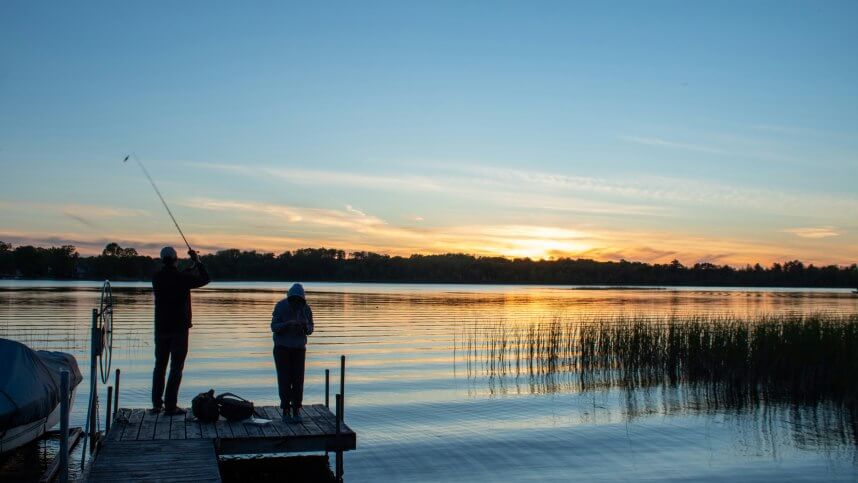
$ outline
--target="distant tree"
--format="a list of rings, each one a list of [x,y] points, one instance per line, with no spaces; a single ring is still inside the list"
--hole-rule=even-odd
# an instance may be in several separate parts
[[[14,251],[14,258],[16,270],[22,276],[26,278],[42,278],[49,275],[48,261],[44,249],[38,248],[31,246],[17,246]]]
[[[75,247],[71,245],[64,245],[60,247],[52,247],[46,250],[46,255],[49,273],[52,278],[65,279],[74,278],[75,274],[76,264],[79,257]]]
[[[15,261],[12,244],[0,241],[0,276],[10,276],[15,274]]]

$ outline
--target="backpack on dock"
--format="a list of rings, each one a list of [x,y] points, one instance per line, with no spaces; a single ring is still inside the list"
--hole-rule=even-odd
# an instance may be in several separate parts
[[[216,398],[220,413],[224,418],[230,421],[241,421],[253,417],[255,413],[253,402],[247,400],[231,393],[225,393],[220,395]]]
[[[214,394],[214,389],[208,391],[197,395],[192,401],[192,413],[197,420],[203,422],[214,422],[218,420],[220,414],[218,401]]]

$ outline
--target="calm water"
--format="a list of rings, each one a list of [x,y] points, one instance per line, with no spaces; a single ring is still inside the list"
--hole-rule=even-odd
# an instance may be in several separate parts
[[[464,356],[457,339],[463,328],[483,324],[526,324],[562,318],[584,318],[614,315],[661,316],[833,312],[858,314],[858,299],[847,290],[643,289],[580,290],[569,287],[439,285],[305,284],[316,319],[316,330],[308,347],[305,402],[322,402],[325,367],[336,381],[339,354],[347,355],[346,420],[358,433],[358,450],[346,454],[346,478],[350,481],[510,481],[533,480],[625,481],[642,480],[856,480],[858,456],[848,420],[828,408],[763,407],[741,410],[704,411],[680,392],[659,388],[628,394],[616,388],[580,393],[562,374],[548,377],[504,376],[484,372]],[[289,285],[281,283],[216,283],[194,294],[194,329],[180,397],[187,404],[194,395],[210,388],[235,392],[260,404],[277,404],[269,327],[271,310]],[[2,281],[0,285],[0,336],[22,341],[34,348],[69,351],[76,355],[82,368],[88,367],[90,310],[97,305],[100,284]],[[119,283],[113,285],[117,303],[114,366],[122,369],[122,406],[147,407],[152,364],[152,297],[147,284]],[[83,425],[87,380],[81,386],[71,424]]]

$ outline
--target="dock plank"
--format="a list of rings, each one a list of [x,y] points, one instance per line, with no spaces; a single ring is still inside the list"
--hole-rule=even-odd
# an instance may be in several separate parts
[[[101,449],[89,473],[87,482],[116,482],[120,481],[161,482],[189,481],[200,482],[221,482],[213,440],[193,440],[151,441],[124,441],[112,442]]]
[[[312,412],[307,410],[312,407],[308,406],[302,408],[301,413],[301,425],[307,430],[309,434],[316,435],[321,435],[327,433],[315,422]]]
[[[243,423],[239,421],[228,421],[228,424],[232,432],[234,438],[247,437],[248,435]]]
[[[322,407],[311,406],[307,408],[307,412],[317,426],[324,432],[333,434],[336,430],[335,425],[335,421],[332,419],[329,420],[326,414],[327,410]]]
[[[186,439],[197,439],[202,438],[202,432],[200,424],[197,420],[193,417],[191,408],[187,408],[187,412],[185,416],[185,423]]]
[[[273,424],[273,419],[272,423],[267,424],[258,426],[257,427],[263,437],[278,437],[279,435]],[[266,411],[262,410],[262,408],[257,408],[257,410],[259,417],[267,419],[272,419],[268,415]]]
[[[185,422],[186,416],[183,414],[179,415],[171,415],[170,418],[171,422],[170,427],[169,439],[173,440],[177,440],[185,439],[186,435],[185,428]]]
[[[154,435],[153,440],[170,440],[170,429],[171,417],[161,412],[158,416],[155,426]]]
[[[293,430],[296,435],[307,436],[311,434],[303,424],[294,421],[290,419],[286,421],[285,425],[292,430]]]
[[[233,434],[229,424],[225,419],[221,417],[214,423],[214,427],[219,438],[229,438],[233,437]]]
[[[140,440],[150,440],[154,439],[155,427],[160,414],[159,412],[149,411],[145,411],[145,412],[139,433],[137,439]]]
[[[249,423],[243,423],[244,428],[248,436],[262,436],[264,435],[261,428],[261,425]]]
[[[198,422],[200,428],[201,438],[213,439],[218,437],[218,434],[215,428],[215,422]]]
[[[296,436],[296,433],[293,428],[289,427],[287,424],[282,421],[282,414],[280,409],[272,406],[265,407],[266,412],[272,420],[272,426],[283,436]]]
[[[118,409],[110,430],[106,438],[107,441],[117,441],[121,440],[122,435],[127,424],[131,409],[123,408]]]
[[[264,407],[260,409],[261,415],[264,416],[272,421],[273,424],[267,425],[268,431],[272,433],[277,436],[285,436],[286,434],[281,433],[276,426],[276,422],[280,420],[280,415],[276,408],[270,407]]]
[[[119,441],[129,441],[136,440],[140,427],[141,422],[145,411],[142,409],[132,409],[128,417],[128,421],[124,426],[122,435]]]

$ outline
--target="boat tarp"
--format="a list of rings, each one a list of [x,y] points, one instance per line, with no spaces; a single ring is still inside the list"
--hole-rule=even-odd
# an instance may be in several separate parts
[[[25,345],[15,341],[0,338],[0,431],[36,421],[48,416],[60,401],[60,373],[64,368],[70,372],[70,389],[75,387],[81,382],[82,377],[76,361],[72,355],[60,352],[42,351],[34,351]]]

